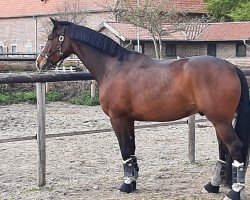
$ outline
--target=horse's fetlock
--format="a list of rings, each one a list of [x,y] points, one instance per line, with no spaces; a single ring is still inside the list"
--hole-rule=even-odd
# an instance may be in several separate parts
[[[225,179],[226,173],[226,162],[224,161],[219,159],[217,162],[215,167],[213,176],[211,180],[211,184],[214,186],[218,186],[222,184],[223,180]]]
[[[137,160],[135,156],[131,156],[131,157],[123,162],[124,174],[125,179],[124,183],[126,180],[127,184],[129,182],[131,183],[133,181],[134,181],[138,178],[138,174],[139,168],[137,162]]]
[[[232,164],[232,183],[233,183],[232,187],[233,191],[238,192],[239,192],[245,188],[245,174],[244,163],[239,163],[238,161],[234,160],[234,162]]]

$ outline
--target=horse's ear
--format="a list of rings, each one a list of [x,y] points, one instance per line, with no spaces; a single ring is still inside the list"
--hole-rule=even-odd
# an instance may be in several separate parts
[[[55,28],[56,27],[57,28],[59,24],[58,22],[59,21],[50,17],[50,19],[52,22]]]

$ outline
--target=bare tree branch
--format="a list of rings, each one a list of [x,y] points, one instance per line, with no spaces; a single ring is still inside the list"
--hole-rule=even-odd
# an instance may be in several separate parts
[[[192,23],[195,24],[201,23],[197,17],[197,21],[196,21],[187,16],[188,12],[183,9],[177,8],[176,3],[178,1],[168,0],[140,0],[138,5],[132,0],[117,0],[114,7],[109,6],[109,10],[113,12],[117,17],[118,21],[130,23],[136,26],[141,27],[149,31],[152,37],[154,43],[156,56],[158,59],[162,59],[162,37],[165,35],[169,35],[173,33],[181,30],[188,34],[187,26]],[[168,28],[167,30],[165,24],[168,24]]]
[[[86,18],[88,15],[86,11],[83,7],[79,0],[74,0],[76,1],[68,2],[64,2],[64,4],[55,8],[56,12],[52,14],[49,16],[48,17],[53,17],[61,21],[67,21],[72,22],[78,24],[85,24],[86,20]],[[41,22],[44,29],[44,34],[47,35],[49,34],[52,28],[52,25],[49,19],[50,18],[45,18],[47,19],[41,19]]]

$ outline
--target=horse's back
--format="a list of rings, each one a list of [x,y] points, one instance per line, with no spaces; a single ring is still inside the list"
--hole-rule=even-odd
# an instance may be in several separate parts
[[[150,61],[142,59],[142,62],[138,59],[134,62],[130,62],[111,73],[106,79],[100,87],[100,96],[103,109],[108,116],[126,116],[138,120],[161,121],[167,121],[179,119],[198,112],[203,113],[212,120],[216,120],[213,116],[223,116],[227,120],[232,118],[238,104],[240,95],[240,83],[234,66],[223,60],[214,57],[206,56],[199,56],[195,57],[174,60],[158,61]]]

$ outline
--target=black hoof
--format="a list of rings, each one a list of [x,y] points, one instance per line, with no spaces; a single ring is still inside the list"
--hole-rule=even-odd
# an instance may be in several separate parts
[[[120,191],[123,192],[130,193],[135,191],[136,189],[136,181],[134,181],[130,184],[123,183],[120,188]]]
[[[213,186],[210,181],[209,183],[204,186],[204,189],[209,193],[219,193],[219,188],[221,187],[217,186]]]
[[[233,200],[240,200],[240,192],[235,192],[234,190],[230,190],[230,191],[226,196],[228,199]]]

